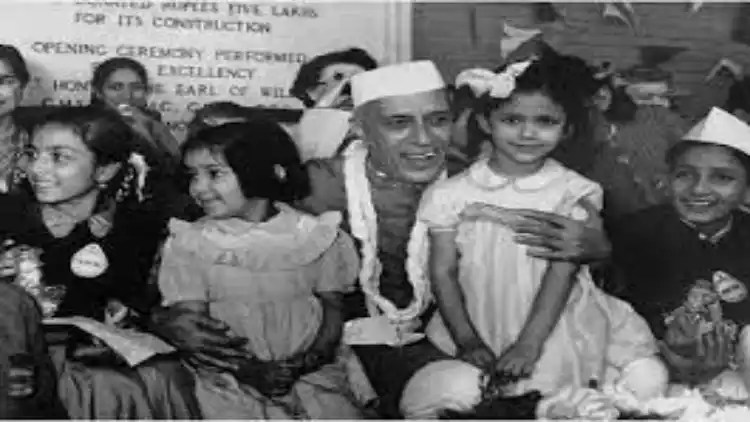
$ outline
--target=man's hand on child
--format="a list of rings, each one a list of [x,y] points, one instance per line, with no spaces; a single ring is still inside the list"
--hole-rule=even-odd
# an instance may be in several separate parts
[[[495,364],[495,371],[500,374],[503,374],[511,378],[525,378],[531,376],[535,366],[541,354],[541,348],[533,344],[517,342],[505,350]]]
[[[191,360],[202,366],[231,371],[237,368],[234,361],[247,357],[247,353],[244,349],[247,339],[232,336],[226,324],[202,314],[185,309],[181,309],[177,306],[156,309],[152,314],[151,328],[154,333],[167,340],[181,351],[189,354]]]
[[[587,215],[586,219],[581,221],[554,213],[532,210],[520,210],[519,214],[527,220],[514,228],[517,234],[516,241],[529,247],[529,255],[543,259],[564,261],[587,262],[602,260],[609,256],[611,247],[603,228],[603,223],[596,206],[583,197],[577,204],[581,206]]]
[[[581,221],[554,213],[527,209],[509,209],[488,204],[477,203],[468,205],[462,212],[462,218],[468,220],[478,220],[483,219],[497,222],[507,226],[516,232],[515,241],[529,247],[529,255],[544,259],[564,261],[585,262],[601,260],[609,256],[611,250],[611,246],[606,236],[598,209],[588,200],[583,198],[577,202],[587,215],[586,220]]]

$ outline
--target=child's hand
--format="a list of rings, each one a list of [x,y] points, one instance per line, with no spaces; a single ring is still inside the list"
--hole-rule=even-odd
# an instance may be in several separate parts
[[[697,346],[701,339],[699,328],[698,320],[691,315],[685,312],[677,312],[674,316],[672,320],[667,323],[667,329],[664,336],[664,341],[669,347],[673,351],[686,357],[694,357],[698,351]]]
[[[483,370],[491,368],[496,359],[496,358],[493,352],[487,345],[482,342],[477,342],[477,343],[459,348],[457,357],[462,360]]]
[[[267,397],[281,397],[288,394],[301,376],[303,362],[299,359],[290,359],[282,361],[264,361],[256,359],[250,359],[242,364],[240,369],[235,375],[240,382],[251,386],[256,389],[259,393]]]
[[[495,365],[495,371],[500,374],[514,378],[525,378],[531,376],[534,370],[534,367],[541,355],[541,347],[530,343],[525,343],[517,342],[506,349],[497,361]]]
[[[108,325],[122,328],[122,327],[127,316],[128,316],[129,310],[123,303],[116,299],[110,299],[105,309],[105,323]]]

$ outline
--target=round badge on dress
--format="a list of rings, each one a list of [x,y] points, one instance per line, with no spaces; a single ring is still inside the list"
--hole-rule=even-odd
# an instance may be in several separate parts
[[[107,269],[109,264],[106,255],[100,246],[95,243],[91,243],[78,251],[71,259],[71,269],[74,274],[80,277],[89,278],[97,277],[104,273]]]

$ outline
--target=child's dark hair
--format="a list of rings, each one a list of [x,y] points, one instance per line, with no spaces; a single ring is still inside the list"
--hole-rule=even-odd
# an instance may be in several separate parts
[[[126,200],[135,198],[135,186],[133,182],[136,177],[135,170],[132,165],[128,162],[135,148],[134,133],[116,112],[96,106],[84,107],[62,107],[45,114],[31,129],[31,136],[32,140],[39,131],[52,125],[57,125],[68,128],[78,135],[89,150],[93,153],[96,167],[117,163],[121,164],[120,170],[107,184],[100,195],[99,204],[104,205],[108,199]]]
[[[375,59],[368,53],[364,50],[359,48],[352,48],[344,50],[336,51],[317,56],[302,65],[299,70],[290,90],[290,94],[301,101],[307,108],[315,106],[315,101],[309,97],[308,92],[318,84],[322,71],[327,67],[333,64],[352,64],[360,66],[366,71],[375,69],[378,65]]]
[[[0,44],[0,61],[6,63],[20,83],[23,88],[30,82],[30,73],[23,57],[16,47],[6,44]]]
[[[213,118],[246,119],[250,118],[250,113],[249,109],[231,101],[220,101],[205,104],[203,107],[195,111],[193,119],[189,122],[187,130],[189,137],[204,129],[213,126],[207,122],[207,119]]]
[[[543,92],[564,109],[567,117],[567,127],[569,138],[573,139],[580,134],[585,134],[589,123],[590,99],[600,84],[595,80],[593,70],[579,57],[555,54],[543,56],[533,61],[523,74],[516,78],[513,94],[524,93]],[[479,112],[488,116],[496,109],[509,100],[509,98],[493,98],[486,94],[478,99]],[[496,74],[504,71],[506,67],[497,68]]]
[[[717,146],[725,148],[733,154],[741,164],[745,171],[748,182],[750,185],[750,156],[734,148],[724,145],[705,142],[686,140],[676,144],[666,153],[666,159],[670,172],[673,171],[677,161],[682,155],[692,148],[702,146]]]
[[[186,156],[193,151],[205,149],[214,154],[219,154],[236,175],[243,194],[246,198],[262,198],[289,203],[307,197],[311,191],[309,177],[301,162],[300,156],[295,144],[288,133],[277,123],[269,119],[260,117],[244,122],[228,123],[220,126],[207,128],[188,138],[182,146],[183,163]]]

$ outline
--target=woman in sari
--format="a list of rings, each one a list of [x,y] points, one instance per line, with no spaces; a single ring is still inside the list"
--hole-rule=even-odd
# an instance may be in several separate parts
[[[48,316],[63,317],[80,316],[121,326],[125,324],[137,328],[160,299],[157,289],[148,282],[155,255],[165,233],[167,216],[140,207],[147,170],[142,156],[134,152],[131,131],[116,114],[102,108],[86,107],[57,110],[38,123],[31,132],[27,171],[28,193],[0,196],[0,232],[5,241],[5,259],[16,262],[15,280],[35,295]],[[193,395],[192,379],[178,360],[168,356],[158,356],[133,367],[126,364],[113,352],[76,329],[67,326],[49,331],[50,351],[58,376],[58,387],[60,398],[70,417],[88,419],[188,419],[201,417]]]
[[[30,79],[30,74],[22,56],[16,48],[10,45],[0,44],[0,192],[8,192],[16,186],[20,175],[19,168],[22,158],[22,152],[27,139],[27,133],[16,124],[14,118],[14,112],[21,103],[25,89]]]

